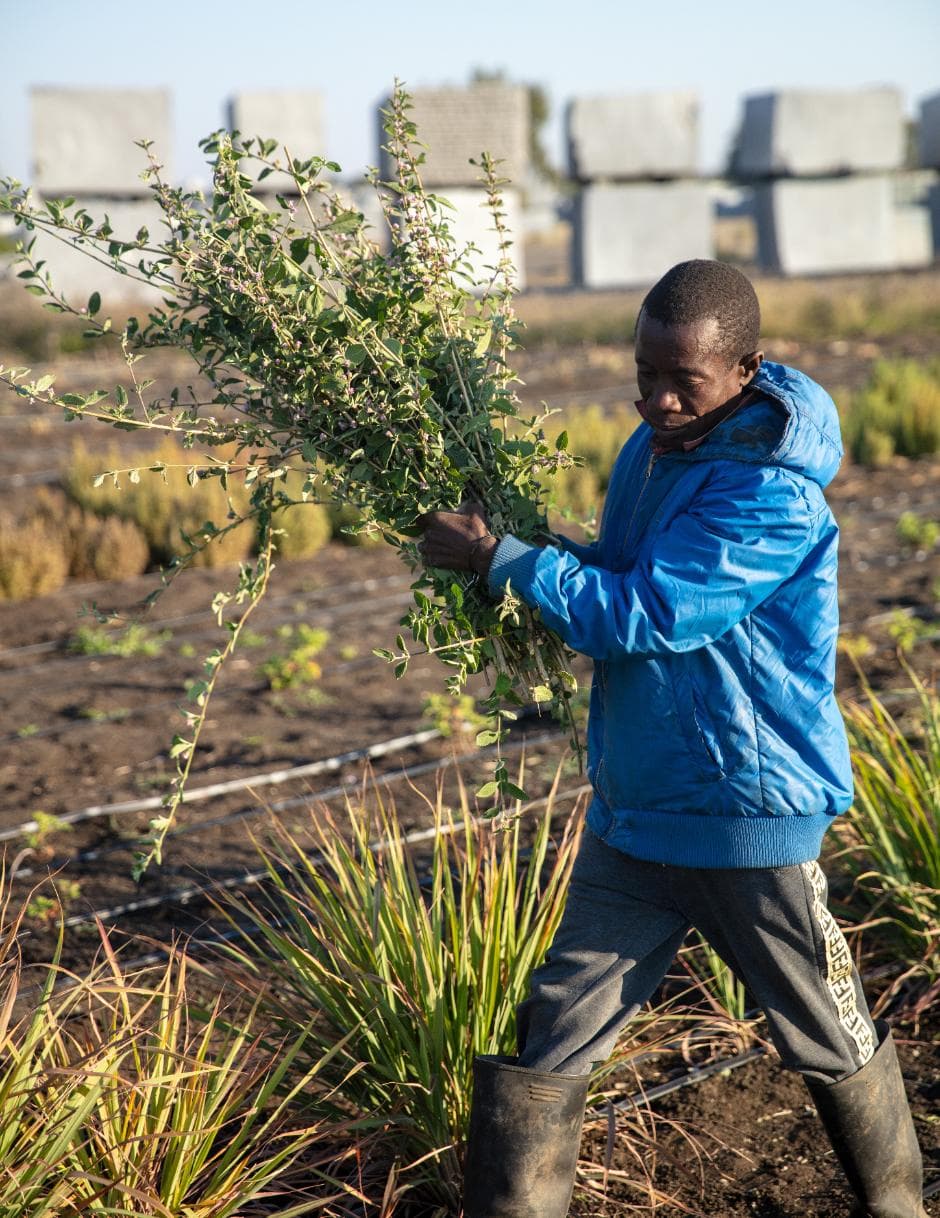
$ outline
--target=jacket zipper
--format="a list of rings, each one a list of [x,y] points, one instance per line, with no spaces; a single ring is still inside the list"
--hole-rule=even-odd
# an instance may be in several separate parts
[[[635,502],[633,510],[620,550],[621,557],[625,552],[632,533],[633,528],[642,499],[648,486],[655,463],[657,454],[651,449],[644,476],[643,484]]]

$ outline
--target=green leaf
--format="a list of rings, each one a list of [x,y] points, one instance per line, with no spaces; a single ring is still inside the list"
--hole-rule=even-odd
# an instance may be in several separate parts
[[[366,348],[359,344],[354,344],[346,348],[345,357],[352,366],[357,366],[364,362],[368,354]]]
[[[101,304],[100,294],[97,292],[93,292],[88,300],[87,309],[88,314],[94,316],[100,310]]]
[[[310,237],[295,238],[290,243],[290,255],[293,260],[301,265],[308,257],[310,245]]]
[[[490,729],[484,729],[477,733],[475,740],[477,747],[485,747],[498,742],[500,738],[500,732]]]
[[[553,697],[551,689],[547,686],[543,684],[532,687],[530,692],[533,699],[536,703],[541,703],[550,702]]]
[[[555,444],[556,451],[567,451],[569,443],[569,438],[567,430],[563,430],[556,439]]]
[[[36,392],[42,392],[48,389],[53,385],[55,378],[54,374],[46,374],[36,382],[34,388]]]
[[[489,781],[476,790],[476,796],[481,799],[488,799],[498,794],[500,788],[498,783],[494,781]]]

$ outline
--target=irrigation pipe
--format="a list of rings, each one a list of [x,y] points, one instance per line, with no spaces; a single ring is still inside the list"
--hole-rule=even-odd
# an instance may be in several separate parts
[[[391,752],[426,743],[442,736],[440,729],[427,729],[309,763],[191,789],[185,793],[182,802],[187,804],[246,789],[279,784],[334,771],[349,763],[384,756]],[[110,804],[93,805],[77,811],[64,814],[57,818],[62,823],[73,824],[92,819],[154,810],[164,806],[163,795]],[[7,841],[38,830],[40,826],[34,819],[0,832],[0,841]]]
[[[174,830],[169,836],[168,841],[200,833],[206,830],[250,819],[268,812],[280,812],[347,795],[350,784],[339,784],[332,787],[266,804],[254,804],[220,816],[201,820]],[[370,784],[375,787],[386,787],[397,781],[405,780],[447,768],[455,760],[452,755],[371,776]],[[134,842],[121,842],[80,852],[57,865],[93,862],[103,857],[123,853],[132,848]],[[557,732],[503,745],[502,753],[506,755],[557,739]],[[11,879],[32,879],[41,873],[39,868],[17,868]],[[575,789],[575,794],[585,793],[590,789],[589,784]],[[478,751],[477,756],[484,755],[494,750],[495,745]]]
[[[306,598],[306,606],[315,608],[321,599],[331,594],[339,595],[344,603],[361,592],[369,592],[386,587],[404,587],[411,579],[406,573],[386,577],[377,577],[351,583],[330,585],[307,592],[299,592],[266,597],[261,610],[267,610],[286,603],[294,603],[301,598]],[[42,651],[60,650],[67,642],[67,638],[25,645],[0,650],[0,661],[17,655],[38,654]],[[200,611],[146,622],[149,628],[156,630],[203,621],[210,611],[208,606]],[[93,595],[96,589],[112,588],[111,580],[83,584],[69,590]]]
[[[766,1054],[768,1050],[759,1045],[742,1054],[718,1060],[699,1067],[693,1067],[678,1077],[648,1089],[640,1091],[610,1106],[616,1111],[623,1111],[641,1106],[646,1103],[665,1096],[685,1087],[695,1085],[716,1074],[732,1070],[751,1063]],[[607,1112],[607,1104],[594,1108],[595,1115],[600,1118]]]
[[[269,868],[260,868],[202,886],[194,885],[106,909],[97,909],[65,919],[62,924],[66,928],[117,917],[125,913],[154,908],[172,902],[185,905],[195,898],[229,890],[242,885],[252,885],[264,882],[271,874]],[[466,817],[449,824],[432,826],[406,834],[402,839],[403,844],[413,845],[454,833],[466,824]],[[520,808],[520,816],[552,801],[556,802],[578,798],[591,790],[589,783],[528,802]],[[384,775],[374,781],[374,786],[387,786],[392,782],[443,767],[440,761],[433,763],[424,763],[409,770]],[[341,786],[329,792],[322,792],[299,799],[294,799],[262,810],[274,811],[286,804],[294,806],[332,795],[346,793],[346,788]],[[166,957],[168,948],[125,963],[125,969],[144,967]],[[208,947],[228,937],[223,935],[204,940],[192,939],[188,942],[197,948]],[[374,853],[392,844],[385,838],[369,844]],[[470,817],[470,824],[486,823],[485,817]],[[20,942],[30,938],[34,932],[28,930],[19,936]],[[530,745],[554,738],[547,736],[526,743]],[[311,857],[319,858],[315,852]],[[453,759],[446,759],[449,765]]]

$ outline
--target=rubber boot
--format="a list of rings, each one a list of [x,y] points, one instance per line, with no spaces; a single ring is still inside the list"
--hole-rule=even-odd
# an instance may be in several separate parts
[[[872,1058],[854,1074],[834,1084],[805,1080],[827,1133],[861,1207],[853,1212],[860,1218],[927,1218],[922,1199],[923,1177],[922,1160],[889,1026],[880,1020],[875,1025],[881,1041]]]
[[[518,1066],[514,1057],[479,1056],[475,1059],[473,1094],[464,1175],[464,1218],[566,1218],[573,1188],[589,1077],[537,1072]]]

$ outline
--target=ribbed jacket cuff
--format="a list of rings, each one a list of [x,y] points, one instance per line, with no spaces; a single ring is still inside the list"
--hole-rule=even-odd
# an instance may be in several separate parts
[[[534,577],[536,562],[541,551],[540,547],[530,545],[510,534],[503,537],[494,553],[488,576],[489,591],[497,595],[502,591],[508,580],[516,591],[524,593],[528,590]]]

